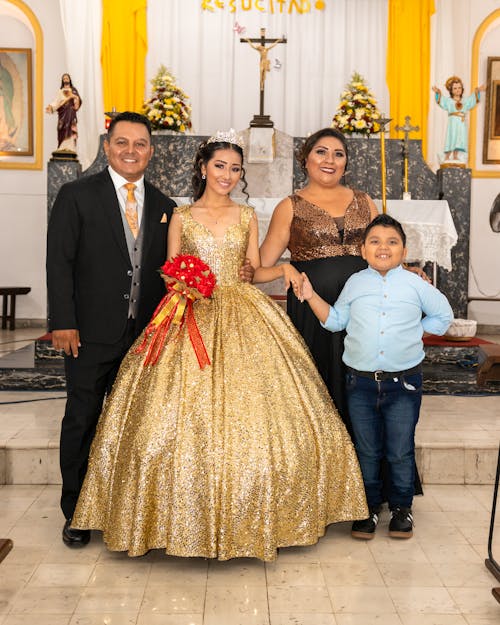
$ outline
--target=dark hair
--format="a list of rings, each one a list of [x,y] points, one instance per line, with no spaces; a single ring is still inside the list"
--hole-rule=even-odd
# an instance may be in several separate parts
[[[150,138],[152,134],[151,124],[148,118],[141,114],[135,112],[129,111],[125,111],[117,114],[113,117],[108,128],[107,134],[109,138],[112,135],[115,125],[119,122],[123,121],[142,124],[147,128]]]
[[[72,89],[73,87],[71,77],[66,71],[61,77],[61,84],[60,88],[62,89],[64,86],[64,76],[68,76],[69,80],[69,84]]]
[[[400,222],[390,216],[386,214],[380,214],[373,219],[368,225],[365,230],[363,236],[363,244],[365,243],[371,230],[376,226],[380,226],[388,228],[392,228],[396,230],[400,236],[404,247],[406,246],[406,235]]]
[[[341,142],[346,155],[346,165],[345,169],[347,170],[348,160],[348,152],[347,143],[344,135],[339,130],[328,127],[319,130],[307,137],[303,144],[297,149],[295,156],[303,171],[306,172],[306,168],[305,166],[307,158],[316,143],[323,137],[332,137],[337,139]]]
[[[247,184],[245,176],[245,170],[243,166],[243,149],[238,145],[223,141],[214,141],[209,143],[205,141],[199,146],[194,159],[193,166],[192,186],[193,192],[193,201],[197,200],[202,196],[206,186],[206,180],[202,178],[201,167],[210,161],[218,150],[227,149],[232,149],[241,156],[242,168],[242,172],[241,179],[243,183],[242,190],[248,200],[250,195],[246,192]]]

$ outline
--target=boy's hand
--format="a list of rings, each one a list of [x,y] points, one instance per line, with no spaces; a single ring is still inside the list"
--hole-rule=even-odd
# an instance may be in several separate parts
[[[303,271],[302,276],[303,280],[302,289],[302,294],[303,298],[302,301],[306,300],[306,301],[310,300],[314,293],[314,290],[306,274]]]
[[[314,292],[311,283],[310,283],[306,274],[302,272],[301,277],[302,282],[301,289],[292,282],[294,294],[302,303],[304,300],[308,301],[312,296]]]

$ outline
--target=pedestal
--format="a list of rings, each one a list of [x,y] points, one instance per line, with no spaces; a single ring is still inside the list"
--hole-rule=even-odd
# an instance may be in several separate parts
[[[255,115],[250,123],[250,127],[258,127],[271,128],[275,126],[269,115]]]

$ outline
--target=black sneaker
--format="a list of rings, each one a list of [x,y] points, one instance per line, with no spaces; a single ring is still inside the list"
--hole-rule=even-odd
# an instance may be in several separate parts
[[[391,510],[391,519],[389,525],[389,536],[396,538],[404,538],[404,539],[412,537],[413,533],[413,528],[414,522],[411,508],[401,507],[396,507]]]
[[[351,530],[351,534],[353,538],[368,540],[373,539],[377,525],[378,524],[380,508],[370,508],[369,511],[370,516],[366,519],[354,521]]]

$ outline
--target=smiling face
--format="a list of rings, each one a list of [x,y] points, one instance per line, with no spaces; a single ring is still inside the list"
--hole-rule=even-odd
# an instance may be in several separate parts
[[[370,266],[382,275],[386,275],[387,272],[399,266],[403,261],[406,256],[407,250],[399,233],[394,227],[377,225],[371,228],[364,242],[361,247],[361,252],[362,256]]]
[[[209,161],[201,166],[201,173],[206,176],[206,191],[214,192],[219,195],[229,195],[237,184],[241,177],[242,171],[242,160],[240,154],[231,148],[216,150]]]
[[[104,142],[104,149],[108,162],[112,169],[130,182],[134,182],[140,179],[148,165],[153,153],[150,136],[147,128],[144,124],[126,121],[118,121],[114,127],[112,133]]]
[[[334,137],[324,136],[317,141],[312,148],[307,157],[305,163],[306,170],[310,181],[323,185],[330,186],[338,185],[345,172],[347,157],[345,149],[340,140]]]

